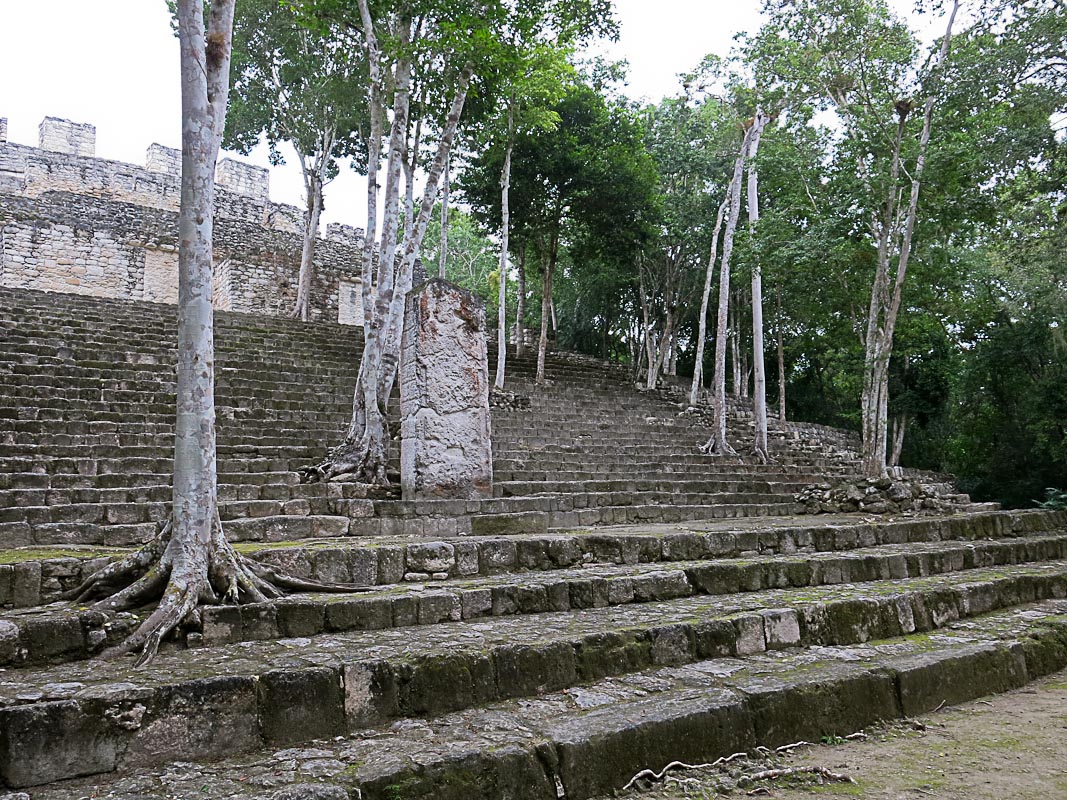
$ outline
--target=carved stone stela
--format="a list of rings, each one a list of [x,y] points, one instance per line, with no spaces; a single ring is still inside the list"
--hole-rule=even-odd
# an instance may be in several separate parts
[[[444,280],[434,278],[414,288],[408,296],[403,333],[400,369],[402,432],[401,455],[401,482],[404,500],[474,499],[492,496],[492,460],[484,304],[472,294]]]

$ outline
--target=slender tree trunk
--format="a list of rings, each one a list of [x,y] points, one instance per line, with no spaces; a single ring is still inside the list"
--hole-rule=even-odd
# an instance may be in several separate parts
[[[364,313],[364,342],[371,335],[374,305],[375,267],[375,252],[377,241],[378,196],[379,192],[378,175],[380,171],[382,130],[381,63],[380,50],[367,0],[359,0],[359,5],[368,60],[369,106],[370,131],[367,142],[368,153],[367,194],[367,220],[363,245],[361,277],[362,304]],[[359,417],[362,404],[361,379],[357,379],[354,401],[353,422]]]
[[[894,418],[893,425],[893,445],[889,465],[894,467],[899,466],[904,442],[906,429],[909,419],[906,413]]]
[[[449,220],[450,174],[450,158],[445,165],[443,189],[441,205],[439,265],[439,277],[443,279],[447,277],[448,230]]]
[[[162,639],[203,603],[263,602],[281,596],[283,589],[310,591],[362,591],[356,586],[320,584],[283,575],[236,552],[224,536],[218,508],[215,438],[212,254],[215,164],[223,135],[228,88],[234,0],[214,0],[207,11],[208,24],[205,32],[205,4],[200,0],[181,0],[176,4],[181,59],[182,117],[182,169],[179,223],[179,281],[177,395],[173,497],[171,513],[154,540],[140,550],[109,563],[63,596],[77,604],[101,595],[108,595],[92,607],[101,610],[118,611],[141,607],[161,596],[158,606],[126,641],[104,653],[112,655],[144,647],[136,665],[144,665],[155,655]]]
[[[163,638],[203,602],[216,602],[221,594],[231,603],[243,598],[264,598],[222,532],[218,511],[214,391],[213,296],[213,243],[214,171],[223,131],[228,92],[234,0],[212,1],[205,31],[205,8],[202,0],[179,0],[177,8],[181,72],[182,120],[182,166],[179,223],[179,287],[175,447],[171,514],[155,540],[144,548],[99,570],[66,596],[78,603],[102,593],[110,595],[93,606],[98,609],[125,610],[161,598],[157,607],[127,640],[108,653],[115,654],[143,647],[138,666],[152,660]]]
[[[443,125],[436,155],[429,169],[419,211],[409,215],[414,222],[403,242],[402,254],[398,254],[400,174],[405,165],[410,103],[411,65],[407,51],[413,29],[410,18],[399,19],[399,49],[402,54],[396,63],[392,82],[394,97],[378,263],[371,307],[365,309],[365,343],[358,376],[351,421],[344,441],[332,450],[321,463],[301,469],[304,480],[326,480],[344,474],[354,474],[359,481],[388,486],[386,417],[388,400],[395,380],[406,295],[411,286],[413,268],[425,232],[466,97],[473,69],[468,64],[460,74],[452,104]],[[359,0],[372,79],[372,128],[381,115],[374,115],[374,102],[379,96],[380,65],[374,26],[367,0]],[[368,230],[373,230],[372,209],[376,208],[378,187],[369,176]],[[364,274],[373,263],[373,244],[364,250]],[[372,131],[371,155],[378,157]],[[369,172],[375,172],[372,159]]]
[[[526,245],[524,240],[520,246],[517,276],[517,303],[515,332],[516,346],[516,357],[522,356],[525,349],[525,328],[524,323],[526,295]]]
[[[413,138],[409,149],[406,135],[404,145],[403,167],[405,175],[404,240],[410,239],[414,223],[414,195],[416,174],[418,167],[418,159],[421,140],[422,118],[416,122]],[[425,89],[418,107],[425,108]]]
[[[664,322],[664,328],[662,334],[659,338],[658,345],[655,349],[655,355],[650,362],[646,384],[646,388],[650,390],[656,388],[660,373],[670,356],[670,349],[674,331],[674,314],[672,309],[668,308]],[[650,351],[650,358],[653,352]]]
[[[643,262],[639,255],[639,285],[638,290],[642,316],[642,337],[643,345],[641,362],[647,360],[649,376],[651,373],[655,357],[656,346],[653,334],[648,299],[644,279],[644,271]],[[640,375],[640,363],[636,375]],[[648,376],[646,376],[646,388],[648,385]]]
[[[742,374],[743,366],[739,340],[738,323],[737,319],[739,312],[735,296],[731,302],[730,317],[732,323],[728,330],[728,336],[730,352],[731,376],[731,396],[739,401],[742,395]]]
[[[730,203],[726,229],[724,233],[723,250],[720,269],[719,296],[715,356],[714,430],[704,449],[715,454],[737,454],[727,441],[726,371],[726,338],[729,308],[730,286],[730,263],[734,236],[740,212],[742,175],[751,132],[749,128],[745,133],[734,167],[734,171],[730,186]]]
[[[770,459],[768,451],[766,393],[766,376],[764,358],[764,340],[762,286],[762,272],[757,254],[754,260],[751,280],[752,294],[753,368],[754,376],[753,396],[754,422],[754,435],[753,452],[762,463],[768,463]],[[754,243],[757,232],[759,217],[758,190],[758,174],[755,162],[762,133],[770,118],[761,108],[757,106],[750,137],[748,159],[748,218],[750,235]]]
[[[786,433],[788,429],[786,409],[786,373],[784,356],[781,293],[780,288],[776,291],[777,309],[777,322],[776,326],[779,393],[779,424],[782,431]]]
[[[314,268],[314,254],[323,204],[323,180],[321,174],[307,174],[305,178],[308,200],[308,217],[305,226],[298,283],[297,299],[292,316],[305,321],[309,320],[311,286]]]
[[[554,244],[550,251],[549,257],[542,274],[542,306],[541,323],[535,383],[542,384],[545,380],[545,363],[548,340],[548,332],[551,314],[554,270],[555,266],[555,249]]]
[[[177,404],[172,511],[173,534],[167,549],[170,559],[170,588],[159,607],[138,630],[145,640],[144,658],[151,658],[162,637],[196,607],[201,592],[208,586],[208,572],[217,507],[216,443],[215,431],[213,315],[213,246],[214,172],[222,136],[229,85],[230,40],[234,1],[211,3],[209,27],[205,36],[203,4],[197,0],[181,0],[178,5],[182,100],[182,169],[179,223],[179,270]]]
[[[698,335],[695,353],[694,372],[693,379],[690,391],[689,402],[690,406],[696,406],[703,378],[703,365],[707,325],[707,314],[715,263],[717,259],[717,251],[720,232],[723,220],[730,196],[729,186],[726,195],[718,209],[715,222],[708,264],[706,271],[698,322]]]
[[[515,98],[512,94],[508,109],[507,148],[501,175],[501,211],[502,215],[501,234],[501,249],[499,261],[498,326],[498,351],[494,386],[498,389],[504,389],[507,336],[506,335],[507,318],[506,309],[506,291],[510,220],[510,206],[509,201],[510,179],[514,132],[514,110]]]
[[[861,403],[862,435],[862,464],[865,477],[872,478],[883,476],[887,470],[888,404],[889,366],[892,355],[893,340],[911,249],[921,184],[930,137],[935,98],[932,90],[925,103],[918,155],[911,177],[910,195],[900,242],[895,279],[890,290],[890,249],[896,218],[895,204],[900,165],[900,146],[910,106],[897,104],[899,120],[894,146],[890,185],[880,232],[876,273],[872,290],[865,344],[864,382]],[[949,52],[954,21],[959,7],[959,0],[955,0],[949,15],[946,29],[934,68],[935,74],[942,69]]]

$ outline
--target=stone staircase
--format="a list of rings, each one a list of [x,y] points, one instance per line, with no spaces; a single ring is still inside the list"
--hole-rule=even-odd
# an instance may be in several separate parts
[[[0,785],[36,800],[191,798],[338,800],[588,798],[611,793],[641,769],[854,732],[864,726],[1011,688],[1067,665],[1067,513],[991,511],[891,518],[850,515],[794,516],[796,488],[852,472],[848,451],[775,436],[773,465],[699,455],[707,430],[658,396],[629,389],[616,368],[559,353],[551,359],[549,387],[532,387],[530,360],[515,360],[509,390],[530,395],[530,410],[493,412],[496,499],[418,504],[361,498],[353,484],[298,484],[293,468],[318,456],[344,424],[360,343],[352,329],[219,314],[220,482],[226,529],[243,553],[302,577],[354,583],[365,591],[340,595],[298,594],[262,604],[205,607],[146,669],[92,657],[131,631],[145,612],[111,614],[56,601],[58,594],[149,535],[168,498],[173,309],[19,292],[0,293],[0,680]],[[737,442],[745,435],[744,414],[731,420]]]
[[[358,487],[342,484],[300,485],[294,470],[319,458],[345,427],[361,344],[358,329],[328,324],[305,326],[287,320],[221,312],[217,316],[220,513],[232,538],[242,541],[388,534],[437,535],[504,532],[650,520],[666,521],[792,513],[799,508],[792,497],[804,485],[847,473],[853,463],[836,456],[802,450],[783,437],[776,442],[777,465],[764,466],[702,455],[698,450],[708,431],[655,396],[629,388],[621,370],[591,359],[551,358],[548,388],[532,386],[533,358],[512,359],[509,389],[531,396],[530,410],[495,412],[493,418],[496,498],[474,504],[440,500],[414,503],[365,499]],[[131,545],[148,540],[169,499],[173,434],[175,309],[147,303],[114,303],[75,296],[0,290],[0,372],[6,383],[0,406],[0,546]],[[735,436],[744,437],[744,414],[736,414]]]

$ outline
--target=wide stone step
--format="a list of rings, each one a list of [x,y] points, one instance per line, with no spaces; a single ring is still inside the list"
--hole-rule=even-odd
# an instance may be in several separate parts
[[[537,572],[595,564],[634,565],[726,558],[750,558],[801,553],[841,552],[909,543],[958,542],[970,550],[972,542],[1058,534],[1067,528],[1067,512],[1029,511],[907,518],[870,523],[849,515],[825,516],[805,521],[789,518],[762,518],[692,522],[685,525],[655,524],[509,536],[466,536],[436,540],[403,536],[367,536],[345,539],[332,538],[267,544],[248,542],[238,548],[299,577],[343,583],[382,585],[396,583],[422,573],[460,579],[476,575]],[[6,551],[6,564],[0,564],[0,605],[30,606],[54,601],[60,593],[79,584],[106,559],[126,551],[89,546]],[[964,565],[975,555],[964,553]],[[238,522],[228,525],[231,535]]]
[[[498,481],[494,483],[494,494],[498,497],[518,497],[542,494],[553,494],[579,492],[613,493],[624,492],[665,492],[688,493],[753,492],[789,495],[798,492],[810,485],[808,481],[772,481],[738,478],[713,481],[688,479],[680,476],[673,480],[667,479],[563,481]]]
[[[151,670],[131,672],[129,660],[75,662],[9,671],[0,685],[1,777],[13,788],[176,760],[215,758],[258,748],[331,737],[393,719],[436,715],[517,697],[532,697],[662,665],[684,665],[793,647],[843,646],[937,630],[956,620],[1067,595],[1067,563],[1053,563],[890,582],[751,593],[726,610],[722,598],[690,597],[664,602],[393,629],[252,642],[159,654]],[[1005,662],[1023,667],[1013,686],[1026,679],[1024,651],[1004,651]],[[885,676],[884,698],[892,705],[902,696]],[[867,685],[860,694],[841,694],[844,708],[875,688]],[[954,691],[926,686],[926,693]]]
[[[245,755],[207,764],[176,763],[156,770],[138,765],[137,754],[116,753],[113,759],[126,772],[46,787],[34,791],[34,800],[80,800],[88,791],[119,800],[202,796],[208,800],[292,800],[299,798],[393,800],[398,796],[447,800],[556,800],[560,797],[582,800],[614,792],[644,768],[659,772],[670,762],[705,763],[739,752],[848,735],[879,722],[923,714],[941,707],[1016,688],[1067,665],[1067,602],[1054,600],[987,614],[945,626],[935,638],[920,634],[898,637],[883,643],[796,648],[735,656],[710,656],[691,663],[665,665],[521,698],[399,725],[363,727],[345,735],[321,735],[309,746],[276,741]]]
[[[334,582],[347,581],[367,588],[359,594],[304,594],[266,603],[203,608],[199,624],[185,628],[184,634],[197,646],[361,630],[373,630],[464,620],[639,604],[700,595],[723,595],[719,612],[751,610],[744,593],[945,575],[969,570],[1067,559],[1067,532],[972,543],[932,542],[886,545],[839,552],[769,556],[758,559],[679,560],[629,565],[590,563],[525,572],[518,569],[516,547],[490,539],[467,544],[457,557],[466,575],[449,578],[454,545],[439,541],[376,553],[354,549],[319,548],[295,560],[292,551],[250,550],[258,560],[277,565],[302,577]],[[0,666],[35,664],[82,659],[130,631],[134,616],[79,611],[67,605],[4,614],[0,619],[14,643],[0,658]]]

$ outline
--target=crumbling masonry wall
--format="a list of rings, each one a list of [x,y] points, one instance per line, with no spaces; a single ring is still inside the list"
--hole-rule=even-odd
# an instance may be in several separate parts
[[[38,148],[8,142],[6,119],[0,118],[0,286],[172,303],[177,300],[177,220],[180,197],[181,152],[155,143],[148,148],[144,167],[95,157],[95,127],[50,117],[40,124]],[[269,170],[223,158],[217,168],[215,239],[216,262],[215,303],[220,309],[286,315],[295,303],[304,217],[301,209],[269,200]],[[362,317],[360,282],[362,230],[331,223],[316,244],[315,278],[311,298],[312,318],[358,325]]]

